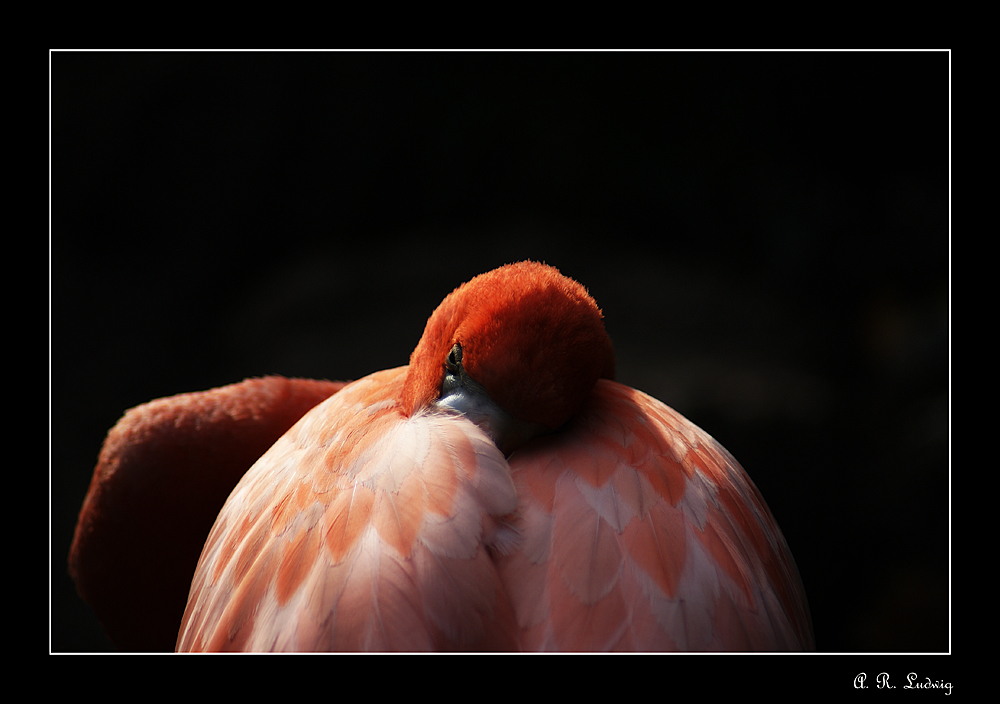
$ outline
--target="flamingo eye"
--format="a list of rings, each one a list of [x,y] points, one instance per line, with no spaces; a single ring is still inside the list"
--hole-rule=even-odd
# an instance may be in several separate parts
[[[451,373],[455,374],[459,372],[461,368],[462,358],[462,346],[457,342],[452,348],[446,358],[445,363],[445,368]]]

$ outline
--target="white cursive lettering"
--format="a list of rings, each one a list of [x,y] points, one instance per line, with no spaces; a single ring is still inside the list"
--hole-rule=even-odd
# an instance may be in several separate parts
[[[952,694],[952,683],[941,680],[935,681],[928,677],[924,678],[923,682],[919,681],[918,674],[910,672],[906,677],[908,684],[904,686],[904,689],[946,689],[946,696]]]

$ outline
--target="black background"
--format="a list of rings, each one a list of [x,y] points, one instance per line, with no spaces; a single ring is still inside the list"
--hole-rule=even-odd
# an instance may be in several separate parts
[[[618,378],[671,404],[718,439],[741,461],[766,498],[794,553],[810,600],[819,650],[840,652],[949,651],[949,106],[950,54],[943,52],[551,53],[55,53],[51,54],[51,651],[110,650],[94,614],[77,598],[65,564],[73,527],[104,435],[126,409],[157,397],[218,386],[267,373],[345,380],[406,363],[430,312],[455,285],[499,265],[528,258],[546,261],[587,286],[603,309],[618,358]]]

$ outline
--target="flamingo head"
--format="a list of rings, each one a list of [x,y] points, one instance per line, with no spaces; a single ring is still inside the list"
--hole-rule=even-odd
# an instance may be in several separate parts
[[[600,309],[584,287],[552,267],[534,262],[520,262],[477,276],[448,295],[428,320],[422,338],[412,354],[401,398],[404,411],[411,414],[430,405],[463,413],[485,430],[507,455],[531,437],[559,428],[576,413],[598,379],[614,377],[614,351],[605,329]]]

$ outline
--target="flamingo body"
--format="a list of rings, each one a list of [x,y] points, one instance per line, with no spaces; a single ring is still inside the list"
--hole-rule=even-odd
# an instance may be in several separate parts
[[[178,650],[544,650],[561,651],[790,650],[811,646],[807,607],[789,551],[763,500],[737,462],[711,437],[659,401],[613,381],[600,380],[581,411],[561,433],[536,438],[506,460],[486,435],[467,419],[435,411],[406,418],[393,405],[407,371],[405,367],[370,375],[314,408],[256,463],[237,486],[208,538],[195,578],[178,643]]]
[[[340,651],[517,650],[548,651],[798,650],[814,647],[808,607],[795,564],[777,524],[754,485],[735,459],[709,435],[656,399],[614,381],[614,356],[598,308],[582,286],[544,265],[525,262],[486,273],[452,292],[432,315],[408,366],[379,372],[352,383],[307,412],[243,474],[215,521],[198,561],[176,644],[178,651]]]

